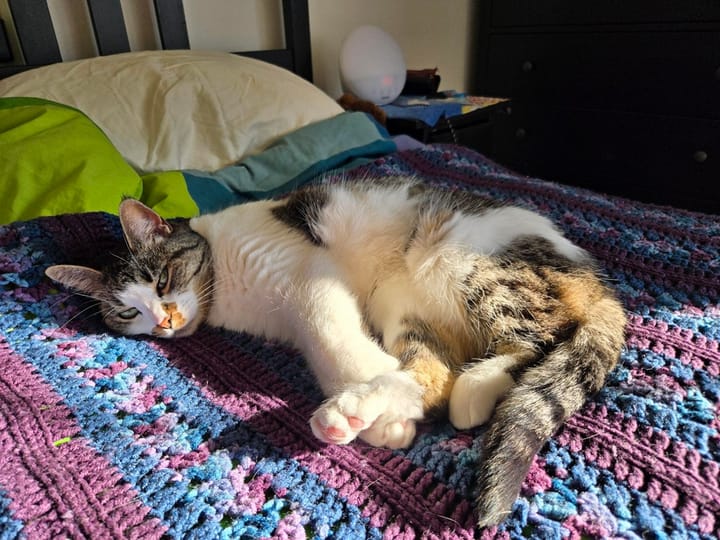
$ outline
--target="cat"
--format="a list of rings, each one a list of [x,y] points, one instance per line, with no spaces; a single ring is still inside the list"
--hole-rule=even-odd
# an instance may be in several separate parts
[[[288,341],[301,350],[327,399],[310,418],[311,431],[324,443],[346,444],[358,437],[372,445],[399,448],[412,444],[417,422],[444,413],[458,430],[487,424],[477,484],[477,526],[497,525],[508,515],[536,453],[561,424],[599,390],[618,359],[624,343],[625,312],[610,288],[603,283],[591,255],[565,238],[549,220],[533,212],[467,194],[429,187],[409,178],[318,184],[292,193],[284,199],[253,202],[187,220],[168,222],[134,199],[125,199],[118,212],[130,255],[102,271],[60,264],[46,270],[49,278],[97,299],[106,326],[122,334],[148,334],[168,339],[192,334],[202,323]]]

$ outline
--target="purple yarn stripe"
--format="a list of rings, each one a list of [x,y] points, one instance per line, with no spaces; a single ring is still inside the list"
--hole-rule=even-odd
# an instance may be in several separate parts
[[[628,345],[640,348],[650,348],[650,343],[654,344],[675,347],[682,353],[679,358],[685,363],[693,363],[699,368],[706,369],[711,376],[720,376],[720,344],[716,341],[709,339],[704,336],[695,334],[692,330],[678,327],[671,327],[666,322],[656,320],[646,321],[641,317],[636,315],[630,315],[628,326]]]
[[[690,449],[681,442],[672,440],[666,433],[658,431],[649,426],[640,426],[635,418],[627,418],[618,413],[612,415],[604,408],[596,404],[591,404],[582,411],[571,417],[556,436],[558,443],[584,455],[586,459],[604,469],[612,471],[614,478],[627,483],[630,487],[646,492],[649,500],[660,503],[666,508],[677,512],[688,525],[696,524],[701,532],[710,534],[716,526],[720,534],[720,523],[710,512],[720,515],[720,467],[717,463],[704,460],[697,451]],[[703,506],[707,508],[699,513],[698,508]]]
[[[24,523],[23,534],[30,538],[160,538],[165,530],[159,520],[148,517],[149,509],[138,501],[136,492],[122,478],[121,474],[91,448],[81,436],[71,411],[62,403],[62,399],[2,340],[0,344],[0,357],[3,367],[0,371],[0,486],[11,500],[10,508],[14,517]]]
[[[309,471],[317,475],[329,486],[335,489],[352,504],[362,507],[363,516],[369,518],[371,526],[393,529],[393,537],[401,537],[405,525],[411,525],[410,532],[422,523],[432,530],[444,530],[449,520],[458,522],[464,530],[456,530],[455,534],[472,536],[470,502],[427,471],[420,469],[404,457],[386,449],[371,448],[359,442],[345,446],[323,445],[312,435],[308,423],[310,416],[319,403],[312,401],[267,369],[255,357],[241,358],[219,334],[208,334],[203,343],[207,348],[200,350],[187,340],[165,341],[153,344],[179,368],[199,381],[209,381],[200,388],[209,401],[236,415]],[[267,395],[291,397],[293,408]],[[237,388],[254,388],[258,391],[237,393]]]

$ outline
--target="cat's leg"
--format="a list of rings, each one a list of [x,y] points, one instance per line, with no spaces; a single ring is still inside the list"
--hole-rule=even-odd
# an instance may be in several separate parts
[[[369,315],[374,327],[382,333],[384,346],[392,355],[400,360],[401,368],[380,375],[364,383],[349,385],[326,401],[316,412],[312,420],[313,431],[323,441],[344,443],[349,442],[359,435],[361,439],[375,446],[404,447],[411,443],[415,434],[415,422],[424,418],[426,387],[443,388],[443,382],[428,379],[431,371],[422,358],[421,348],[431,357],[430,348],[421,343],[427,334],[412,327],[415,320],[402,315],[413,309],[413,291],[401,274],[393,278],[383,281],[377,288],[369,309]],[[449,386],[444,390],[449,397]]]
[[[346,444],[358,437],[375,446],[384,446],[392,448],[406,447],[411,443],[415,435],[415,422],[423,418],[422,397],[422,389],[409,373],[397,370],[378,376],[366,383],[351,384],[327,400],[314,414],[311,421],[311,426],[316,437],[325,442],[339,444]]]
[[[346,436],[342,441],[335,440],[327,442],[348,442],[357,436],[372,445],[396,448],[408,446],[414,439],[417,421],[425,417],[427,413],[446,408],[449,399],[455,376],[451,360],[453,355],[436,330],[415,317],[404,317],[396,326],[397,333],[389,340],[385,340],[386,346],[401,363],[401,369],[383,374],[364,384],[350,385],[327,401],[315,414],[313,425],[315,433],[324,440],[323,434],[338,427]],[[344,430],[347,423],[353,427],[353,431]]]
[[[331,397],[349,384],[366,382],[381,374],[398,369],[399,361],[385,351],[366,329],[357,300],[338,273],[334,271],[332,261],[326,259],[321,262],[316,260],[313,266],[321,268],[317,270],[308,268],[309,277],[305,277],[301,285],[294,287],[286,300],[294,305],[286,311],[292,314],[289,323],[294,326],[294,340],[304,354],[325,395]]]
[[[360,438],[375,446],[387,446],[395,448],[408,446],[414,438],[416,421],[438,412],[446,411],[455,379],[454,359],[456,354],[449,345],[448,336],[440,328],[431,326],[419,318],[410,316],[402,318],[399,325],[400,331],[386,345],[392,354],[401,361],[401,370],[398,375],[403,376],[407,382],[405,387],[393,392],[393,388],[388,387],[388,412],[382,415],[367,429],[360,433]]]
[[[399,361],[383,349],[367,330],[357,301],[330,258],[317,254],[305,270],[304,278],[287,295],[286,302],[292,304],[290,324],[294,326],[295,342],[302,350],[327,399],[312,416],[310,423],[314,434],[324,442],[342,444],[355,439],[360,431],[366,429],[387,410],[390,397],[388,390],[409,396],[413,395],[412,383],[398,376]],[[412,412],[413,397],[409,397],[405,402],[392,396],[392,403],[401,404],[403,410],[418,418],[422,410]]]

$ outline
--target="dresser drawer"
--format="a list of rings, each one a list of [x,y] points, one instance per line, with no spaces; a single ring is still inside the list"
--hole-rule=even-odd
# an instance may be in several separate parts
[[[720,213],[720,121],[598,111],[558,109],[551,107],[544,109],[527,109],[521,104],[514,104],[512,115],[497,118],[494,124],[495,153],[497,160],[527,174],[646,201]]]
[[[491,25],[496,26],[576,25],[597,24],[616,24],[680,22],[697,22],[720,21],[720,4],[715,0],[605,0],[597,2],[585,2],[574,0],[547,0],[540,2],[536,0],[494,0],[491,9]]]
[[[660,33],[648,32],[492,34],[489,39],[490,54],[485,75],[480,74],[479,87],[491,95],[504,95],[514,98],[530,98],[538,103],[564,103],[570,106],[700,117],[720,118],[720,32],[702,31],[674,31]]]

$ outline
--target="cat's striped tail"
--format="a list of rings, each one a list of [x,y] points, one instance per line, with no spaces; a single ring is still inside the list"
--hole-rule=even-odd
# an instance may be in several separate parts
[[[478,495],[476,505],[479,528],[497,524],[507,517],[536,454],[567,418],[581,408],[588,398],[601,388],[610,370],[615,366],[624,342],[625,315],[619,303],[613,298],[608,296],[589,307],[585,321],[578,325],[573,335],[559,344],[542,359],[524,372],[497,407],[489,422],[484,437],[483,450],[477,482]]]

